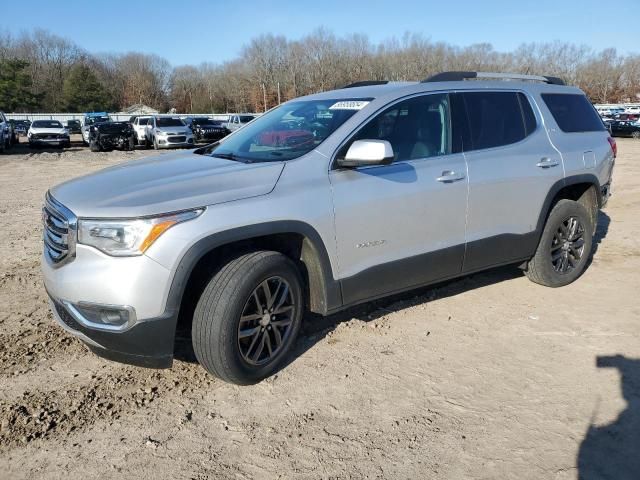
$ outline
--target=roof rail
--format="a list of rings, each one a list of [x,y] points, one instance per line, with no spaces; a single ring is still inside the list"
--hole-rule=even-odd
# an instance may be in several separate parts
[[[370,86],[387,84],[390,82],[385,80],[383,81],[368,80],[366,81],[360,81],[349,84],[342,87],[340,88],[353,88],[357,87]]]
[[[466,71],[449,71],[437,74],[425,79],[422,83],[455,81],[459,81],[473,79],[493,79],[516,80],[538,81],[550,84],[559,85],[565,85],[564,80],[558,77],[520,74],[484,72]]]

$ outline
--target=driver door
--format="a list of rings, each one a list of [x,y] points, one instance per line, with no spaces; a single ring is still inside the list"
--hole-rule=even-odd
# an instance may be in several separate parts
[[[338,157],[344,156],[352,141],[369,139],[386,140],[393,146],[394,160],[392,164],[352,168],[335,168],[330,171],[330,181],[332,185],[339,270],[345,304],[352,304],[460,274],[464,255],[468,181],[464,157],[452,140],[449,94],[427,94],[405,99],[387,108],[364,125],[338,152]]]

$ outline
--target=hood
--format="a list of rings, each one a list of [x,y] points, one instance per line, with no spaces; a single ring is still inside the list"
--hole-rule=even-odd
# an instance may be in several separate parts
[[[65,128],[35,128],[31,127],[29,131],[33,134],[66,134],[67,132]]]
[[[78,217],[121,218],[152,215],[205,206],[268,194],[272,191],[284,167],[284,162],[247,164],[188,152],[180,152],[123,163],[92,174],[63,183],[49,190],[52,196],[75,213]]]

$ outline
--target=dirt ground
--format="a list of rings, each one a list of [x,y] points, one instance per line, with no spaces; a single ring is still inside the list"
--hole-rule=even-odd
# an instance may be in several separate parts
[[[194,362],[176,361],[172,370],[147,370],[101,360],[55,324],[47,304],[39,270],[41,246],[40,209],[47,188],[66,179],[154,152],[92,153],[78,145],[64,152],[30,152],[24,145],[0,157],[0,439],[0,479],[68,478],[281,479],[385,478],[512,479],[640,478],[640,301],[640,141],[620,140],[612,199],[600,218],[593,261],[583,277],[568,287],[553,290],[533,284],[515,267],[503,268],[364,306],[326,319],[308,318],[291,363],[276,376],[252,387],[235,387],[211,378]]]

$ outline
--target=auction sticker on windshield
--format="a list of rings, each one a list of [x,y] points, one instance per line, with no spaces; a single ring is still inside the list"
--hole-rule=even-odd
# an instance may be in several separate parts
[[[366,106],[370,102],[368,101],[348,100],[350,101],[341,101],[337,102],[330,107],[329,106],[329,110],[360,110]]]

